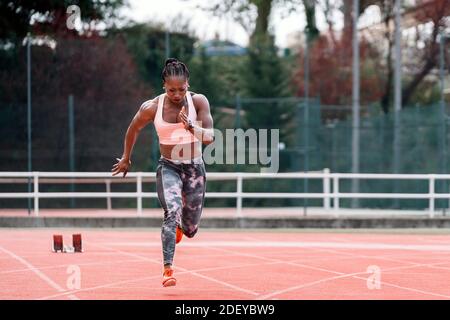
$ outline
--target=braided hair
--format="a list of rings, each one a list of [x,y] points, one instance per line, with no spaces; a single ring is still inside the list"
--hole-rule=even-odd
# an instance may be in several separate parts
[[[184,77],[187,81],[189,78],[189,71],[186,65],[182,62],[174,58],[168,58],[165,63],[165,65],[162,72],[162,80],[165,81],[169,77]]]

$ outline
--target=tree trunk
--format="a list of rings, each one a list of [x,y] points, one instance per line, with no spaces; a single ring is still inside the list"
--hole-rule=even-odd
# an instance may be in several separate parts
[[[386,61],[387,63],[387,76],[384,95],[383,96],[381,102],[381,107],[383,111],[385,114],[389,113],[389,109],[391,94],[392,85],[393,81],[393,70],[391,61],[392,57],[392,43],[391,39],[388,39],[388,53]]]
[[[309,37],[309,41],[311,41],[315,39],[319,34],[319,30],[318,30],[316,25],[315,8],[316,5],[314,0],[303,0],[304,5],[307,24],[306,26],[307,36]]]
[[[409,102],[409,101],[417,87],[428,74],[436,65],[436,59],[434,58],[429,58],[421,70],[405,88],[402,93],[402,105],[406,106]]]
[[[437,37],[439,33],[441,23],[441,19],[444,19],[444,14],[433,21],[434,25],[432,35],[429,43],[430,49],[426,51],[424,57],[425,63],[419,73],[415,75],[413,79],[404,89],[402,93],[402,104],[405,105],[408,103],[413,94],[415,90],[419,85],[422,81],[437,64],[437,58],[439,50],[439,46],[437,44]]]
[[[272,6],[272,0],[251,0],[252,3],[257,6],[257,16],[255,28],[250,38],[250,42],[259,41],[256,39],[264,38],[268,35],[268,31],[270,15]]]
[[[389,25],[391,18],[391,13],[393,9],[392,6],[392,2],[388,1],[383,3],[382,9],[384,15],[385,33],[385,37],[387,41],[388,45],[388,52],[386,62],[387,72],[387,76],[384,95],[381,100],[381,108],[386,115],[389,111],[389,109],[392,87],[393,79],[392,56],[392,49],[393,43],[390,30]]]
[[[337,46],[337,42],[334,30],[334,23],[332,17],[332,9],[331,5],[330,0],[326,0],[325,3],[324,13],[326,22],[328,27],[328,32],[335,47]]]
[[[353,4],[353,0],[344,0],[343,3],[344,24],[344,29],[346,33],[348,30],[352,30],[352,25],[353,21],[352,14]]]

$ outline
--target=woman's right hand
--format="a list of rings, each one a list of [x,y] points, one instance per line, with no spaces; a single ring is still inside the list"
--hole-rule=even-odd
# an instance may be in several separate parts
[[[124,172],[123,177],[125,177],[131,165],[131,161],[124,158],[118,159],[120,158],[116,158],[117,161],[119,161],[115,164],[113,166],[111,172],[112,170],[112,175],[114,176],[120,173],[120,172]]]

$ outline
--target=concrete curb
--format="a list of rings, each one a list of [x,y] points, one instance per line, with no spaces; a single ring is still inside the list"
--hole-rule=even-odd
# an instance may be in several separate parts
[[[387,228],[450,228],[450,217],[427,218],[423,217],[385,218],[316,218],[312,217],[290,218],[283,217],[277,218],[248,218],[203,218],[201,222],[202,228],[337,228]],[[0,228],[100,228],[146,228],[161,227],[162,223],[162,218],[150,217],[0,217]]]

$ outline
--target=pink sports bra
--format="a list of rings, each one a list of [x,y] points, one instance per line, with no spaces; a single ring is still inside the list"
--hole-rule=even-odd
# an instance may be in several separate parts
[[[170,145],[185,144],[199,141],[192,133],[185,129],[182,122],[172,123],[167,122],[163,120],[163,110],[164,102],[166,95],[165,93],[159,96],[158,106],[157,111],[155,117],[154,124],[159,140],[160,144]],[[186,95],[189,109],[188,114],[188,118],[195,122],[197,115],[192,99],[190,92],[187,92]]]

